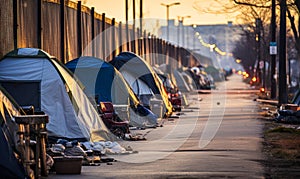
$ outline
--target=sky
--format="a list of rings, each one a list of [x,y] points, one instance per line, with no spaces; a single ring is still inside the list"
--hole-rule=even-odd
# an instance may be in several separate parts
[[[213,7],[218,8],[221,6],[213,0],[143,0],[143,13],[144,18],[149,19],[166,19],[166,7],[161,5],[161,3],[170,4],[176,2],[180,2],[180,5],[171,6],[169,9],[169,18],[177,20],[179,16],[192,16],[189,18],[184,18],[184,25],[191,25],[195,24],[199,25],[221,24],[227,24],[228,21],[235,21],[234,15],[230,14],[219,14],[219,15],[212,13],[204,13],[203,10]],[[95,7],[95,11],[98,13],[105,13],[107,18],[115,18],[117,22],[120,21],[125,22],[125,0],[82,0],[83,4],[89,7]],[[133,20],[133,0],[128,0],[129,6],[129,21]],[[136,0],[136,18],[139,18],[139,4],[140,0]],[[196,10],[194,7],[196,6],[202,10]],[[227,1],[229,0],[224,0],[224,2]]]

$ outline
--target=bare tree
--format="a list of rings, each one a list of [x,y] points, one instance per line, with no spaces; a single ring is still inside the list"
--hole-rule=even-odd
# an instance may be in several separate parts
[[[216,10],[216,7],[211,7],[208,9],[201,9],[201,4],[195,1],[194,6],[195,9],[202,12],[216,13],[219,14],[225,14],[236,12],[240,12],[236,16],[236,21],[242,28],[248,28],[244,30],[246,36],[250,32],[255,30],[255,19],[259,18],[262,22],[262,50],[265,50],[266,53],[261,53],[264,55],[268,54],[268,48],[270,39],[269,39],[271,12],[271,0],[231,0],[227,1],[221,0],[214,0],[214,2],[219,3],[223,7]],[[295,47],[298,53],[298,57],[300,57],[300,25],[299,21],[300,9],[300,0],[287,0],[287,16],[290,23],[288,25],[288,35],[293,34],[293,38],[295,43]],[[277,13],[275,14],[279,15],[279,1],[281,0],[277,0]],[[277,21],[276,24],[279,24],[279,17],[276,17]],[[234,52],[237,52],[237,49],[241,47],[237,47]],[[241,39],[242,42],[245,39]],[[287,45],[293,45],[292,43]],[[241,54],[237,55],[240,56]]]

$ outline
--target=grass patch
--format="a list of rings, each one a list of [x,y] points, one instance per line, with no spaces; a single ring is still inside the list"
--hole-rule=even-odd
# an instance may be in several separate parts
[[[269,151],[272,156],[272,157],[277,158],[283,159],[290,160],[300,159],[300,131],[296,129],[292,128],[288,128],[280,126],[273,129],[267,130],[265,133],[265,141],[269,146]]]
[[[285,133],[296,134],[300,135],[300,130],[299,130],[292,128],[288,128],[280,126],[281,127],[277,127],[273,129],[268,130],[266,133]]]

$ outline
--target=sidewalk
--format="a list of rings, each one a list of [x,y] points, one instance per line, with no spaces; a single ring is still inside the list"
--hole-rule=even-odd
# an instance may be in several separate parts
[[[52,174],[47,178],[212,178],[264,178],[264,173],[262,147],[263,123],[259,118],[257,107],[257,102],[253,101],[255,92],[243,83],[240,76],[233,75],[225,82],[218,84],[218,89],[209,94],[192,94],[188,97],[190,104],[189,108],[183,110],[183,114],[178,118],[173,118],[167,119],[163,127],[155,129],[149,129],[140,132],[146,133],[147,140],[122,144],[130,144],[134,150],[140,151],[136,154],[120,156],[114,156],[119,162],[113,162],[111,166],[104,163],[99,166],[83,166],[81,175],[58,175]]]

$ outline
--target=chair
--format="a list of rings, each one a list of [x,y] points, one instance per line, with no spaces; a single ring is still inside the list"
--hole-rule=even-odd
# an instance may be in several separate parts
[[[128,121],[121,121],[123,122],[116,121],[117,117],[117,116],[115,113],[113,105],[111,102],[100,102],[99,106],[99,110],[101,114],[101,117],[104,123],[110,130],[113,133],[119,137],[123,138],[127,132],[128,134],[129,132],[129,125]]]

